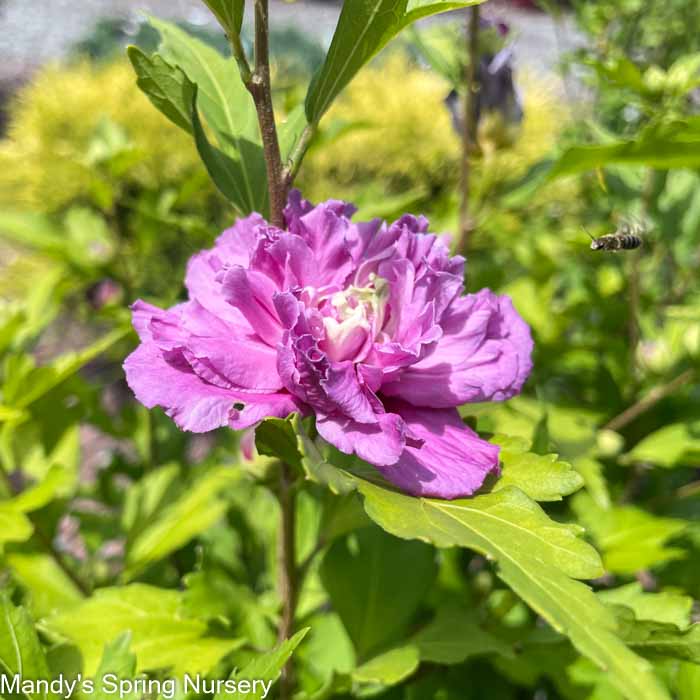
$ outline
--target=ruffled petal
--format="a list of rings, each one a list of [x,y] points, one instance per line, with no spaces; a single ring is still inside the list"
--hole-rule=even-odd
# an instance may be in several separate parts
[[[374,424],[360,423],[339,414],[329,416],[317,415],[316,426],[321,437],[345,454],[355,454],[362,459],[374,465],[385,465],[394,464],[404,451],[406,437],[404,421],[394,413],[377,414],[377,420]]]
[[[480,439],[476,433],[463,424],[456,409],[419,409],[401,402],[392,402],[387,408],[402,417],[411,436],[423,441],[422,447],[407,445],[397,462],[388,466],[378,465],[379,470],[385,478],[403,490],[417,496],[453,499],[471,495],[479,489],[489,473],[499,473],[499,447]]]
[[[510,398],[520,391],[532,368],[531,356],[533,345],[529,327],[517,313],[509,297],[495,295],[489,290],[482,290],[478,294],[465,296],[455,301],[442,320],[443,335],[421,360],[391,377],[381,388],[383,395],[398,397],[417,406],[440,408],[451,407],[467,402],[498,401]]]
[[[128,384],[138,400],[149,409],[160,405],[181,429],[194,432],[206,432],[228,424],[234,412],[233,406],[237,399],[236,394],[229,390],[214,386],[202,380],[181,357],[175,356],[166,360],[162,351],[154,343],[144,342],[123,362]]]

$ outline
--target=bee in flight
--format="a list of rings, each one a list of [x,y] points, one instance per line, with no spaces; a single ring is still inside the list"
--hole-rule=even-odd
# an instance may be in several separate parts
[[[627,220],[623,220],[618,227],[613,233],[604,235],[598,238],[594,238],[591,234],[587,232],[592,241],[590,247],[594,251],[600,250],[616,252],[623,250],[632,250],[638,248],[642,245],[643,235],[646,231],[646,226],[641,222]]]

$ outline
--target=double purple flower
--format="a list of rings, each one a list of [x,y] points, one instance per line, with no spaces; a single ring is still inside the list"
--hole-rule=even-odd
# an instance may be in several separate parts
[[[407,215],[390,225],[378,220],[353,224],[351,205],[332,200],[314,207],[294,191],[285,210],[286,231],[270,225],[257,213],[239,221],[218,238],[214,247],[191,258],[185,278],[190,300],[165,311],[139,300],[133,306],[133,321],[142,343],[125,361],[127,380],[139,401],[148,407],[162,406],[182,430],[205,432],[225,425],[235,429],[249,428],[269,416],[285,417],[292,412],[315,416],[318,434],[342,452],[356,455],[374,465],[390,482],[415,495],[454,498],[475,493],[489,472],[498,472],[499,447],[483,440],[462,422],[455,407],[466,402],[501,401],[519,392],[530,371],[532,343],[529,328],[514,309],[510,298],[485,291],[463,296],[464,259],[452,256],[437,236],[427,233],[428,220]]]

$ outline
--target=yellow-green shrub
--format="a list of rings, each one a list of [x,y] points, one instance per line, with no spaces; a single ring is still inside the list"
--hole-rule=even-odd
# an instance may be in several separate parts
[[[160,188],[169,183],[176,183],[194,172],[203,171],[190,137],[166,120],[136,87],[133,72],[125,59],[112,64],[95,66],[84,61],[68,67],[54,65],[42,69],[18,95],[11,106],[8,138],[0,142],[0,196],[4,205],[52,211],[62,208],[77,199],[100,196],[108,185],[124,187],[131,183],[151,188]],[[95,152],[95,141],[104,129],[111,129],[112,134],[123,141],[120,159],[110,173],[99,167],[99,154]]]
[[[376,195],[395,195],[415,188],[427,194],[445,187],[456,192],[459,180],[460,140],[454,130],[444,100],[450,86],[437,75],[416,65],[402,52],[398,51],[362,71],[331,109],[323,122],[330,129],[334,124],[354,125],[343,135],[312,150],[303,165],[300,183],[305,194],[314,200],[330,196],[352,198],[369,185]],[[511,146],[501,147],[505,140],[499,132],[498,120],[488,114],[482,122],[479,135],[482,154],[474,163],[473,190],[484,195],[498,184],[524,174],[526,170],[549,152],[567,119],[566,110],[556,92],[541,80],[525,75],[520,82],[524,89],[524,120]]]
[[[449,89],[444,80],[435,74],[417,67],[401,52],[395,52],[381,62],[362,71],[338,100],[324,119],[326,124],[343,123],[349,126],[347,133],[311,152],[303,165],[300,183],[307,196],[317,199],[329,196],[339,197],[339,186],[346,192],[376,179],[381,180],[384,187],[395,193],[407,188],[441,185],[458,177],[459,140],[452,127],[449,115],[442,102]]]

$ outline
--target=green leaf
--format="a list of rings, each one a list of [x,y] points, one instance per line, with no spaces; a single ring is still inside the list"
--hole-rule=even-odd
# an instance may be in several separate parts
[[[614,507],[606,510],[599,508],[587,494],[581,493],[572,499],[572,504],[581,521],[590,532],[594,540],[603,553],[603,559],[606,569],[612,573],[633,574],[639,570],[660,565],[672,560],[682,558],[687,554],[684,549],[667,546],[667,541],[681,534],[688,528],[688,522],[682,520],[659,517],[634,506]]]
[[[283,165],[289,165],[290,155],[308,124],[303,104],[298,104],[287,116],[286,120],[278,126],[280,152]]]
[[[621,141],[603,145],[577,146],[569,148],[556,160],[548,174],[547,180],[552,180],[560,176],[576,174],[613,164],[636,166],[645,166],[659,169],[692,168],[700,167],[700,140],[692,141],[677,140],[658,136],[654,138],[641,138],[631,141]]]
[[[106,644],[96,675],[98,681],[95,685],[95,692],[90,696],[96,700],[113,700],[113,695],[106,691],[101,681],[108,673],[119,679],[133,679],[136,675],[136,656],[129,649],[131,641],[131,636],[129,632],[123,632],[114,641]],[[120,700],[136,700],[141,694],[135,690],[120,696]]]
[[[610,496],[605,478],[603,474],[604,468],[602,463],[597,460],[587,456],[574,459],[574,466],[583,479],[587,491],[598,507],[605,509],[609,508],[611,504]]]
[[[5,593],[0,593],[0,670],[4,671],[10,678],[15,677],[30,679],[50,679],[46,658],[36,633],[33,622],[25,609],[21,607],[15,607]],[[47,700],[56,696],[42,692],[21,694],[31,700]]]
[[[32,360],[24,364],[21,373],[8,372],[6,364],[5,381],[3,391],[5,402],[17,408],[26,408],[80,370],[85,365],[107,350],[129,333],[131,329],[125,328],[119,328],[112,331],[81,351],[65,353],[46,366],[35,368]]]
[[[219,498],[221,492],[240,478],[241,472],[229,466],[214,469],[198,480],[179,498],[170,504],[150,523],[142,530],[128,547],[126,577],[131,577],[146,564],[162,559],[172,552],[178,549],[216,523],[226,512],[228,505],[223,499]]]
[[[672,624],[649,621],[642,621],[636,620],[633,613],[625,608],[617,608],[621,631],[621,636],[627,644],[644,655],[652,658],[659,657],[666,657],[689,661],[696,664],[700,663],[700,624],[695,624],[682,631]]]
[[[163,38],[159,50],[165,60],[181,69],[197,88],[197,104],[210,128],[216,137],[217,147],[209,146],[202,128],[194,123],[198,116],[192,99],[190,107],[198,149],[206,155],[205,164],[217,172],[219,179],[216,183],[221,189],[223,173],[236,178],[235,188],[229,184],[224,192],[227,197],[236,196],[231,201],[244,215],[256,211],[266,213],[268,206],[265,163],[261,146],[256,111],[250,94],[241,80],[235,60],[225,58],[215,50],[170,23],[152,17],[150,21]]]
[[[558,631],[567,635],[578,650],[606,671],[615,687],[631,700],[667,700],[668,696],[654,675],[650,664],[630,651],[615,633],[616,623],[613,615],[595,596],[589,588],[571,577],[592,578],[601,575],[602,569],[595,551],[576,537],[577,529],[550,521],[543,511],[523,493],[512,487],[499,492],[452,502],[414,498],[388,490],[358,479],[358,488],[364,496],[368,514],[387,531],[399,537],[424,540],[441,547],[458,546],[473,549],[496,561],[498,575],[526,602]]]
[[[508,644],[480,627],[474,612],[451,606],[438,609],[435,619],[414,636],[411,641],[418,647],[422,661],[444,664],[459,664],[471,657],[489,654],[498,654],[506,658],[514,658],[513,650]]]
[[[408,645],[387,651],[373,658],[361,665],[352,672],[352,679],[360,683],[378,684],[386,686],[394,685],[403,681],[417,669],[420,662],[419,650],[413,645]]]
[[[310,629],[305,627],[289,639],[283,642],[274,650],[266,654],[259,655],[239,671],[230,677],[235,680],[257,680],[266,685],[268,691],[271,684],[276,681],[285,665]],[[215,700],[222,700],[244,698],[248,700],[260,700],[268,693],[263,689],[257,688],[250,692],[238,692],[234,694],[220,693],[215,696]]]
[[[641,462],[650,462],[658,466],[669,468],[680,465],[695,466],[700,465],[700,421],[691,423],[678,423],[667,425],[660,429],[653,432],[636,444],[633,449],[621,458],[624,463]]]
[[[199,154],[213,182],[223,195],[242,213],[246,214],[256,210],[251,198],[252,194],[249,190],[249,177],[246,171],[246,166],[237,149],[231,148],[222,150],[212,145],[207,137],[199,117],[197,109],[197,92],[195,91],[191,108],[191,117],[195,143]],[[237,144],[244,152],[260,150],[255,144],[239,139]]]
[[[5,561],[22,584],[31,593],[31,612],[38,618],[46,616],[55,612],[69,609],[79,604],[83,598],[82,594],[75,584],[58,565],[53,557],[45,554],[12,552],[5,555]]]
[[[422,0],[345,0],[330,47],[324,62],[310,84],[305,103],[306,115],[310,124],[317,124],[332,102],[365,64],[385,46],[387,42],[412,22],[423,17],[454,9],[477,4],[479,0],[467,0],[460,2]]]
[[[11,502],[0,502],[0,545],[11,542],[23,542],[29,539],[33,532],[33,526],[24,513],[14,508]]]
[[[17,510],[25,513],[40,509],[58,497],[66,495],[71,492],[75,479],[72,469],[67,469],[60,465],[54,464],[49,469],[48,473],[40,483],[29,488],[22,492],[12,500],[12,504]]]
[[[297,439],[297,447],[301,457],[301,464],[309,480],[326,485],[334,494],[344,494],[356,490],[355,480],[343,471],[338,469],[326,460],[314,442],[308,435],[302,424],[300,416],[296,414],[292,419],[292,423]]]
[[[42,624],[48,634],[68,639],[80,649],[84,661],[83,673],[93,677],[98,667],[104,645],[128,630],[132,635],[132,650],[137,658],[137,672],[160,669],[171,669],[175,675],[209,672],[222,657],[240,645],[240,640],[206,636],[207,628],[204,622],[181,615],[182,594],[176,591],[161,589],[143,584],[131,584],[126,586],[99,589],[91,597],[69,611],[56,614],[44,620]]]
[[[192,133],[191,114],[191,107],[195,86],[179,68],[169,65],[159,54],[147,55],[136,46],[129,46],[126,52],[137,75],[137,85],[145,94],[155,107],[165,115],[168,119],[188,133]]]
[[[321,565],[321,579],[335,609],[341,618],[355,647],[358,657],[363,659],[391,641],[397,639],[410,621],[436,574],[434,551],[420,542],[400,542],[375,527],[363,529],[347,538],[336,540],[326,552]]]
[[[297,446],[297,439],[291,418],[268,418],[261,422],[255,429],[255,440],[256,448],[259,454],[279,459],[297,469],[301,468],[300,456]]]
[[[203,0],[217,19],[217,20],[228,36],[234,34],[239,35],[241,30],[244,11],[244,0]]]
[[[676,687],[678,692],[678,700],[696,700],[700,695],[700,665],[686,663],[679,663],[679,668]]]
[[[640,583],[635,582],[619,587],[599,592],[597,596],[607,604],[623,605],[631,609],[638,620],[654,621],[672,624],[681,629],[685,629],[690,623],[690,616],[694,599],[688,596],[666,591],[655,593],[649,593],[644,591]]]
[[[178,496],[181,488],[181,482],[178,478],[180,474],[180,467],[174,463],[161,466],[148,473],[128,490],[122,513],[122,526],[127,532],[128,539],[134,539],[137,534],[154,519],[160,509],[171,500]]]
[[[492,491],[496,492],[511,486],[516,486],[535,501],[557,501],[581,488],[583,480],[579,473],[567,462],[559,461],[556,454],[539,455],[529,452],[529,444],[525,439],[496,434],[490,441],[501,446],[500,459],[502,463],[502,473],[493,486]]]

